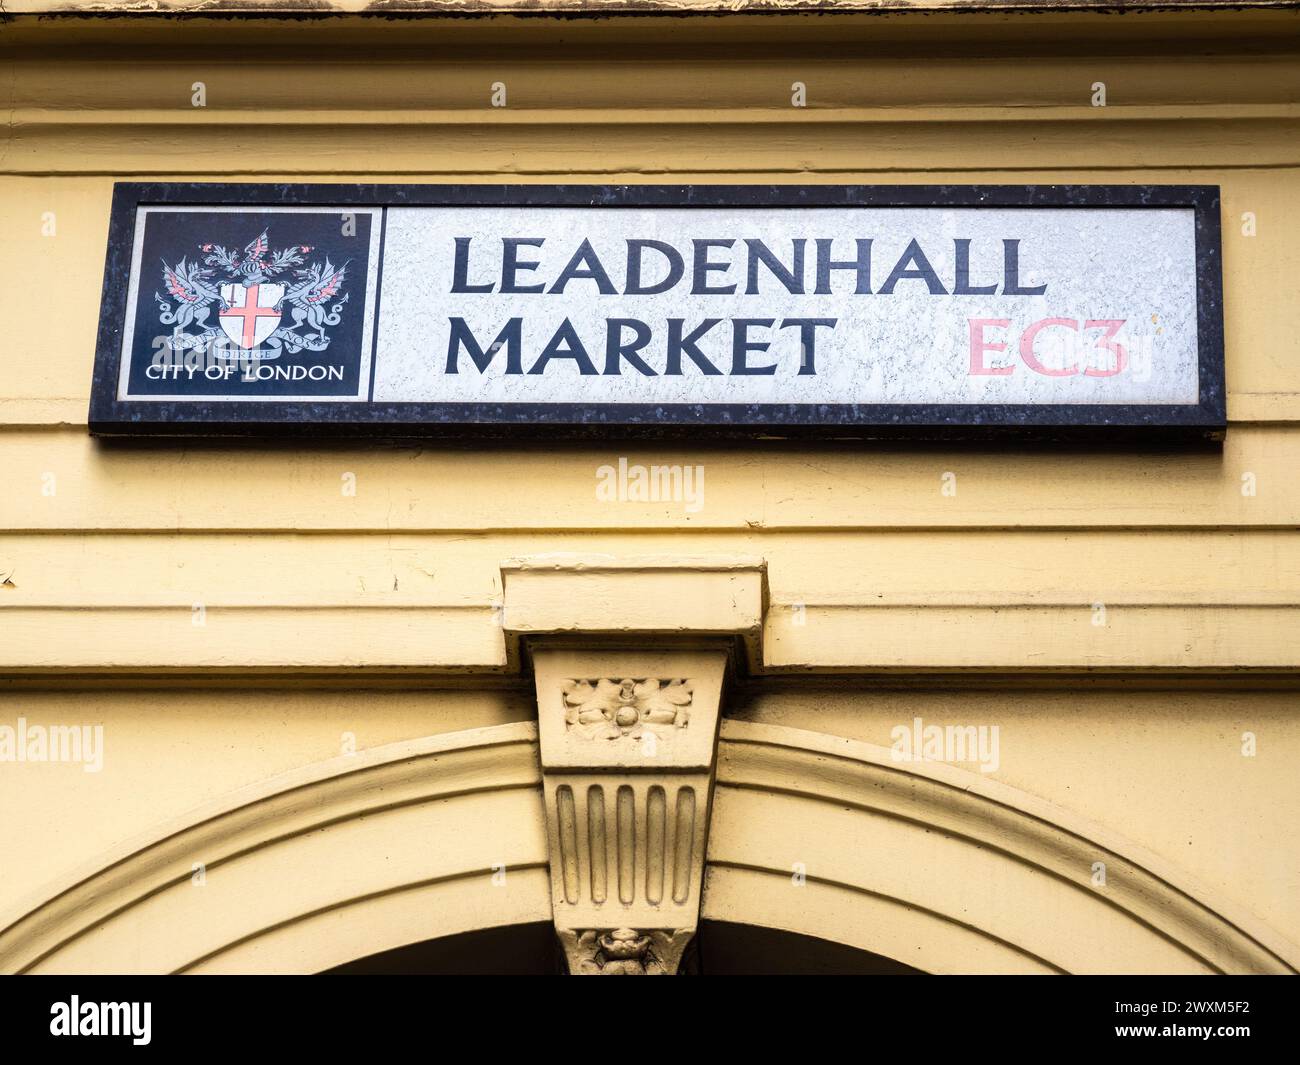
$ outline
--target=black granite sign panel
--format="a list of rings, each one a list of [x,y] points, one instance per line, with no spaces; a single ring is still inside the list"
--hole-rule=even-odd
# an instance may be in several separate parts
[[[90,418],[92,432],[103,435],[357,434],[376,438],[634,435],[846,439],[896,435],[981,438],[1009,435],[1214,438],[1225,429],[1218,191],[1213,187],[1091,186],[335,186],[119,184],[115,190]]]

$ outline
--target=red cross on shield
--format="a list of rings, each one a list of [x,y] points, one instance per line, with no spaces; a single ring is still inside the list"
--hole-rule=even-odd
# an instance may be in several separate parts
[[[221,285],[220,292],[226,306],[219,314],[219,322],[226,335],[242,349],[249,350],[256,348],[275,331],[282,317],[278,308],[286,288],[281,284],[262,283],[249,285],[228,283]]]

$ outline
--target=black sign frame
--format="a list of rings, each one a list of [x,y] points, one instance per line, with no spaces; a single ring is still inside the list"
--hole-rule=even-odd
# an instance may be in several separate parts
[[[849,440],[886,438],[941,439],[1035,438],[1137,440],[1222,440],[1226,430],[1219,186],[1179,185],[887,186],[837,185],[529,185],[146,183],[118,182],[114,187],[89,417],[90,433],[99,436],[358,436],[373,439],[433,438],[472,439],[643,437]],[[1193,405],[961,404],[675,404],[278,402],[122,401],[117,395],[137,207],[152,205],[331,206],[743,207],[762,208],[866,206],[879,207],[947,206],[969,208],[1192,208],[1195,221],[1199,402]]]

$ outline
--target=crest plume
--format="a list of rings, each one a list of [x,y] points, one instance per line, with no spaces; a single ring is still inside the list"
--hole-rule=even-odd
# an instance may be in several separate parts
[[[246,260],[256,263],[265,255],[269,247],[268,238],[268,233],[264,230],[262,234],[252,242],[245,249],[245,254]]]

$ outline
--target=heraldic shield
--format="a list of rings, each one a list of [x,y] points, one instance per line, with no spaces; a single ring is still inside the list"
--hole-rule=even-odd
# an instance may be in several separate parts
[[[220,285],[220,295],[225,306],[219,313],[219,323],[226,336],[243,350],[255,349],[276,331],[281,319],[280,305],[285,293],[285,285],[276,283],[258,283],[254,284],[227,283]]]

